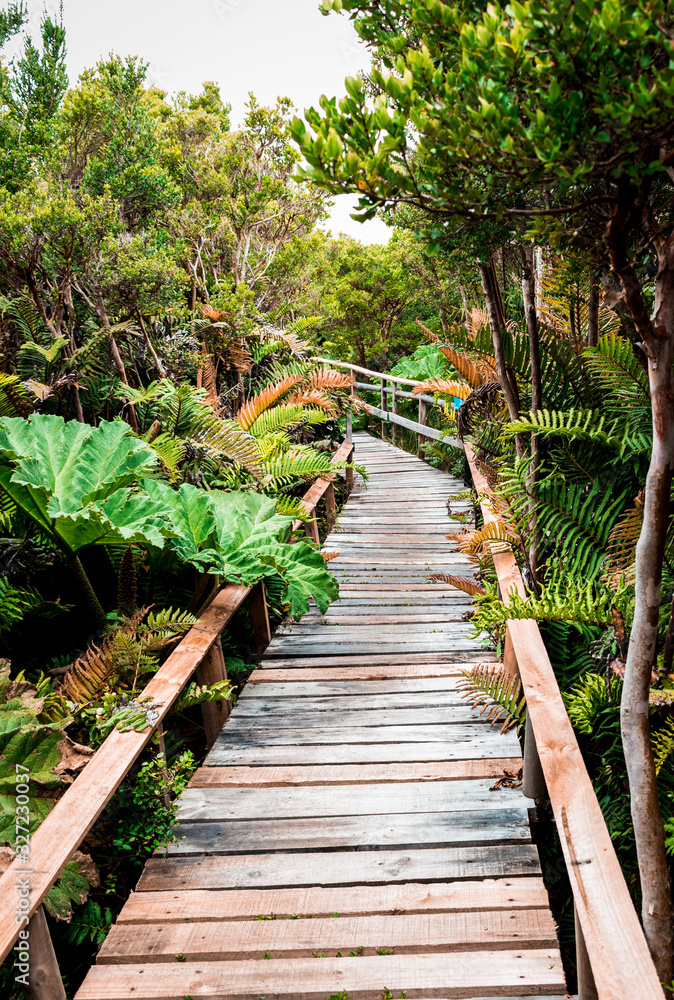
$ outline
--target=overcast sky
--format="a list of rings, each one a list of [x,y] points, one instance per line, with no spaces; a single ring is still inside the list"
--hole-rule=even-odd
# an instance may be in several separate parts
[[[290,96],[299,111],[317,103],[321,94],[344,96],[344,76],[357,74],[369,61],[350,22],[342,15],[323,16],[318,10],[319,0],[125,0],[63,0],[63,16],[67,34],[69,77],[73,84],[81,71],[109,53],[140,55],[149,65],[149,79],[166,91],[198,92],[204,80],[218,82],[224,100],[231,103],[233,124],[240,122],[249,90],[264,104],[273,103],[277,96]],[[344,231],[366,243],[387,242],[390,230],[377,219],[360,225],[348,217],[355,205],[349,196],[338,198],[330,225],[334,232]],[[37,40],[43,9],[56,14],[59,4],[53,0],[27,0],[31,32]],[[13,55],[13,42],[5,48],[5,58]]]

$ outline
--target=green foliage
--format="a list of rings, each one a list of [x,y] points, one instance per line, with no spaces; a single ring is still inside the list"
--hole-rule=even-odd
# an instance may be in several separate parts
[[[167,845],[175,839],[174,829],[177,813],[177,802],[169,796],[178,796],[186,786],[196,766],[193,756],[189,751],[184,751],[169,768],[161,754],[142,764],[137,773],[121,791],[116,807],[116,825],[117,835],[114,840],[115,847],[133,856],[143,859],[147,856],[166,849]]]
[[[65,933],[65,938],[68,943],[75,945],[81,945],[85,940],[96,946],[100,946],[105,939],[112,924],[112,914],[110,908],[104,907],[94,900],[89,900],[75,912]]]
[[[480,714],[493,725],[500,721],[502,733],[515,726],[520,730],[526,721],[526,703],[519,680],[509,677],[503,668],[485,663],[463,672],[465,680],[460,684],[458,689],[464,692],[462,697],[470,699],[472,709],[480,708]]]

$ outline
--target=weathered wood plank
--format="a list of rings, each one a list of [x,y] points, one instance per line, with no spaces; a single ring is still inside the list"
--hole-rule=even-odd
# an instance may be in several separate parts
[[[272,661],[253,671],[246,684],[281,682],[287,683],[313,681],[335,682],[398,679],[435,679],[461,676],[463,671],[474,666],[475,660],[455,660],[448,662],[416,658],[411,662],[400,663],[386,658],[365,658],[356,656],[340,657],[330,657],[329,663],[319,658],[319,666],[305,660],[299,668],[290,660],[282,662]],[[492,653],[486,652],[483,658],[485,662],[496,661]]]
[[[216,744],[206,759],[206,766],[259,766],[333,764],[353,764],[394,763],[491,759],[501,758],[505,754],[516,756],[519,752],[519,744],[504,745],[502,741],[494,741],[482,737],[449,743],[445,742],[342,744],[261,746],[227,743]]]
[[[402,915],[340,916],[306,919],[241,922],[207,922],[184,924],[147,923],[142,926],[123,924],[112,927],[97,956],[98,964],[174,962],[177,953],[184,955],[186,961],[217,961],[250,958],[312,957],[317,952],[347,955],[356,948],[361,956],[376,955],[379,948],[392,949],[395,954],[409,954],[523,948],[557,948],[556,933],[551,914],[543,909],[521,910],[486,910],[481,912]]]
[[[370,708],[362,704],[355,708],[342,708],[340,712],[320,710],[306,710],[297,705],[291,710],[270,713],[258,712],[253,714],[236,711],[226,732],[240,736],[247,731],[262,733],[269,729],[280,731],[295,729],[341,729],[345,735],[341,742],[348,742],[351,728],[369,726],[381,728],[391,726],[466,726],[466,704],[458,701],[453,705],[428,707]],[[446,738],[451,739],[451,734]]]
[[[424,671],[416,676],[448,676],[444,673],[433,673],[443,666],[447,667],[453,664],[459,669],[468,669],[477,662],[497,662],[493,652],[489,650],[466,650],[454,653],[441,651],[421,652],[406,651],[402,654],[399,648],[396,653],[378,653],[365,655],[361,652],[335,653],[331,655],[311,655],[300,657],[291,656],[263,658],[259,669],[264,670],[272,668],[277,671],[285,667],[306,669],[311,668],[324,668],[329,671],[339,667],[365,668],[369,665],[371,671],[368,675],[354,670],[348,673],[355,678],[369,676],[373,678],[389,676],[388,671],[392,668],[411,668],[418,667]],[[394,674],[390,676],[414,676],[415,674]]]
[[[148,890],[276,888],[304,886],[344,886],[404,882],[446,882],[477,879],[540,875],[540,869],[537,848],[529,843],[510,843],[497,846],[481,846],[403,850],[337,851],[296,854],[275,853],[246,855],[213,855],[197,858],[173,857],[149,859],[137,886],[138,891]]]
[[[179,799],[178,821],[182,824],[192,822],[219,822],[248,819],[278,820],[291,818],[372,816],[390,813],[399,814],[482,811],[533,807],[533,802],[524,798],[520,789],[501,788],[492,792],[493,779],[456,780],[450,783],[407,783],[402,789],[386,783],[370,784],[367,788],[344,786],[332,789],[323,787],[226,789],[210,786],[206,788],[189,787]]]
[[[299,851],[310,852],[341,849],[386,848],[410,849],[421,846],[436,847],[463,845],[503,844],[509,842],[529,842],[531,835],[524,799],[519,806],[510,805],[497,810],[413,813],[328,817],[316,824],[315,818],[283,819],[274,818],[270,821],[181,822],[178,831],[179,839],[167,847],[168,856],[231,853]]]
[[[263,995],[273,995],[276,1000],[324,1000],[329,993],[347,992],[351,1000],[381,1000],[383,985],[395,992],[412,991],[425,998],[443,998],[475,995],[476,990],[495,996],[511,990],[522,995],[527,991],[542,996],[558,993],[564,988],[561,960],[555,948],[525,950],[466,952],[442,957],[434,954],[362,957],[355,961],[349,958],[298,959],[290,962],[280,959],[221,962],[196,963],[182,962],[163,965],[96,965],[77,994],[77,1000],[119,1000],[133,997],[137,1000],[183,1000],[187,995],[196,1000],[258,1000]]]
[[[374,729],[368,726],[299,728],[274,731],[274,727],[250,726],[248,720],[239,725],[235,717],[231,719],[218,738],[212,752],[222,745],[261,747],[289,745],[353,744],[377,744],[442,743],[448,748],[465,741],[478,739],[487,744],[501,747],[501,755],[512,752],[519,745],[512,731],[502,735],[495,729],[482,722],[467,721],[462,723],[415,725],[391,725]]]
[[[356,715],[361,711],[384,710],[396,711],[417,708],[423,709],[459,706],[464,710],[464,720],[466,704],[461,693],[454,688],[447,691],[411,692],[398,692],[375,694],[360,690],[357,699],[353,699],[353,691],[348,704],[343,700],[343,696],[330,696],[279,697],[276,691],[268,691],[268,696],[264,697],[242,694],[237,703],[234,717],[250,716],[291,715],[297,712],[333,712],[334,710],[352,712]],[[251,690],[255,690],[260,685],[253,685]]]
[[[503,776],[504,772],[517,773],[523,764],[520,757],[481,760],[396,763],[380,765],[324,765],[264,767],[241,767],[201,766],[194,774],[188,786],[192,788],[289,787],[305,786],[336,786],[344,784],[371,784],[377,782],[403,783],[412,782],[454,781],[463,779],[487,777],[493,779]]]
[[[465,913],[484,910],[547,909],[549,905],[547,891],[540,877],[521,877],[445,883],[412,883],[325,888],[321,887],[301,887],[286,889],[143,891],[133,892],[117,919],[117,924],[138,924],[146,921],[181,924],[190,922],[250,920],[263,915],[276,917],[280,919],[296,916],[328,917],[337,912],[342,916],[377,914],[403,914],[449,912]]]

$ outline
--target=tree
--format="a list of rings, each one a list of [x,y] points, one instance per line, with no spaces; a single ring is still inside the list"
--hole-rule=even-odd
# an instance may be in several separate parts
[[[428,213],[428,252],[435,253],[455,218],[525,219],[532,239],[547,239],[559,247],[587,249],[588,240],[611,269],[633,326],[636,351],[642,352],[648,368],[653,415],[653,447],[645,494],[645,515],[637,553],[634,618],[622,700],[622,732],[629,777],[643,898],[642,921],[662,981],[672,979],[672,930],[664,838],[649,731],[648,690],[656,650],[662,567],[674,467],[674,78],[671,54],[671,4],[660,0],[646,9],[629,2],[564,0],[549,6],[538,1],[479,10],[448,6],[436,0],[388,0],[384,4],[351,0],[326,0],[324,8],[350,11],[363,38],[378,49],[384,69],[372,73],[380,94],[370,103],[362,80],[347,79],[348,96],[339,102],[322,98],[322,114],[313,109],[306,115],[314,135],[296,118],[292,129],[309,164],[304,174],[333,192],[360,190],[362,217],[370,217],[380,205],[403,201]],[[651,313],[649,285],[654,274]]]

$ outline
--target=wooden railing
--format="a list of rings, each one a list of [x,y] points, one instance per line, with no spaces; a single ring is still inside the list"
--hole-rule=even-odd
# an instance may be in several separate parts
[[[435,428],[428,426],[426,422],[428,404],[439,404],[443,400],[429,395],[409,393],[398,389],[398,385],[418,386],[419,381],[373,371],[359,366],[320,357],[320,361],[333,366],[348,369],[352,375],[355,387],[367,391],[380,393],[380,407],[368,404],[368,413],[387,423],[392,424],[392,441],[396,443],[396,426],[400,426],[417,433],[417,452],[421,457],[421,445],[425,439],[437,440],[457,448],[464,448],[461,440]],[[397,413],[397,400],[403,398],[418,400],[418,421],[413,421]],[[378,386],[356,381],[355,372],[380,380]],[[392,403],[389,408],[389,395]],[[390,389],[386,383],[391,383]]]
[[[0,963],[6,958],[29,920],[31,997],[41,1000],[66,1000],[42,906],[43,900],[101,814],[140,755],[156,732],[162,733],[162,725],[173,704],[193,676],[200,685],[211,685],[228,678],[219,635],[237,610],[248,599],[258,659],[272,640],[263,581],[251,587],[228,584],[219,591],[199,619],[170,654],[139,697],[157,712],[154,722],[141,732],[113,730],[31,837],[29,852],[24,862],[21,855],[15,858],[0,879]],[[231,708],[229,701],[203,703],[202,708],[207,744],[211,747],[222,729]],[[334,510],[333,481],[321,478],[314,483],[302,500],[305,510],[314,514],[319,500],[331,490]],[[347,461],[353,454],[353,443],[345,442],[333,457],[332,462]],[[318,541],[317,531],[312,527],[308,534]],[[354,470],[346,468],[346,478],[350,481]]]
[[[525,732],[523,794],[538,799],[548,797],[551,804],[574,897],[579,1000],[663,1000],[663,991],[571,723],[537,622],[532,619],[508,620],[504,659],[506,671],[520,678],[527,705],[527,727]],[[514,590],[526,601],[527,594],[514,553],[505,543],[490,543],[502,598],[506,606]],[[498,520],[488,501],[490,490],[469,443],[465,443],[465,451],[486,524]],[[367,371],[368,375],[385,378],[389,376]],[[380,412],[373,407],[369,411],[377,417]]]

